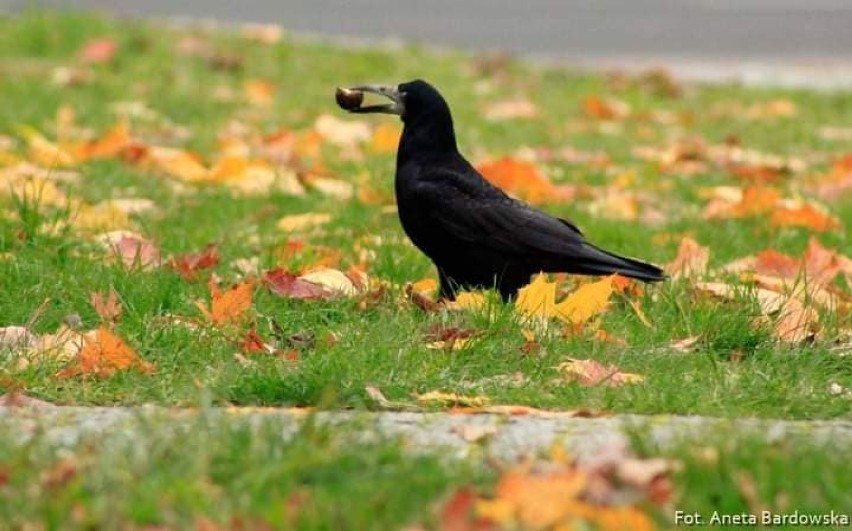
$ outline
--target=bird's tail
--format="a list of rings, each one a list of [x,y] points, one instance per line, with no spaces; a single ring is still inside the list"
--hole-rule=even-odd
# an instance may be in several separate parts
[[[616,273],[623,276],[647,282],[663,281],[667,277],[663,270],[653,265],[634,259],[617,255],[599,248],[591,244],[584,242],[582,246],[582,252],[577,256],[572,257],[572,263],[569,268],[564,268],[560,270],[590,275],[608,275]]]

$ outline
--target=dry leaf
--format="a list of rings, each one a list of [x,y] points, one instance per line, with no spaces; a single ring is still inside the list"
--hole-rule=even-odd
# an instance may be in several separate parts
[[[101,293],[95,292],[90,293],[90,300],[93,307],[103,322],[109,323],[113,323],[117,322],[122,310],[117,294],[114,289],[110,288],[109,294],[105,296]]]
[[[617,367],[611,365],[605,366],[594,360],[588,359],[570,359],[556,367],[562,379],[568,382],[575,381],[585,386],[603,385],[610,386],[620,386],[626,384],[633,384],[642,382],[645,378],[639,374],[621,372]]]
[[[219,264],[219,255],[217,246],[214,244],[209,244],[203,251],[174,256],[169,260],[168,265],[187,281],[195,281],[198,277],[196,272],[214,267]]]
[[[118,44],[113,38],[96,38],[90,40],[85,43],[78,53],[80,60],[86,63],[99,64],[110,62],[115,56],[118,50]]]
[[[538,169],[535,165],[508,156],[498,160],[477,164],[477,169],[488,181],[502,189],[509,194],[520,198],[532,204],[539,204],[560,201],[572,198],[574,194],[573,188],[566,186],[557,186],[550,182]]]
[[[599,280],[583,285],[555,306],[555,314],[562,320],[574,325],[580,325],[606,310],[609,305],[609,299],[615,288],[614,283],[619,276],[613,275]]]
[[[247,312],[251,308],[254,288],[254,281],[250,279],[233,286],[222,293],[212,278],[208,285],[211,293],[211,302],[209,308],[199,301],[196,305],[205,317],[215,326],[220,327],[239,324],[248,317]]]
[[[280,268],[277,268],[266,272],[263,277],[263,281],[272,293],[282,297],[300,299],[328,299],[333,297],[333,294],[320,285],[301,279],[297,276]]]
[[[106,328],[102,327],[97,330],[95,339],[87,339],[74,364],[58,373],[56,377],[63,378],[90,375],[101,377],[111,377],[115,372],[131,369],[135,369],[147,374],[152,373],[154,369],[151,364],[140,359],[134,350],[125,343],[123,339]]]
[[[331,214],[321,213],[304,213],[306,214],[291,215],[285,216],[280,219],[276,225],[279,230],[287,232],[298,232],[324,225],[330,222],[332,218]]]
[[[499,121],[513,119],[529,119],[536,118],[539,114],[539,109],[532,101],[522,97],[505,100],[490,103],[484,110],[483,114],[487,121]]]
[[[693,239],[685,236],[681,241],[675,259],[664,267],[665,271],[674,278],[686,278],[700,276],[706,272],[709,259],[709,248],[699,244]]]
[[[244,82],[243,87],[243,91],[247,101],[252,105],[261,106],[269,106],[273,101],[275,96],[276,88],[275,84],[269,80],[251,79]]]

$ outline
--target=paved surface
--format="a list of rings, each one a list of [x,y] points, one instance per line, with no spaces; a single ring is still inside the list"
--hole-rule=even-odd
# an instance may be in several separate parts
[[[852,451],[852,421],[784,421],[749,419],[729,420],[705,417],[619,415],[599,418],[579,418],[556,414],[549,416],[510,416],[493,414],[453,415],[437,413],[383,412],[319,412],[314,418],[320,424],[346,426],[346,432],[355,439],[368,440],[379,435],[402,438],[410,449],[424,451],[439,451],[449,456],[485,455],[508,460],[532,453],[549,450],[556,443],[563,444],[570,453],[580,458],[591,458],[603,449],[630,445],[627,433],[643,433],[663,448],[685,442],[719,442],[723,437],[752,435],[770,442],[805,436],[809,442],[830,442],[837,451]],[[112,436],[131,437],[140,430],[147,432],[157,425],[172,427],[177,423],[198,422],[202,413],[197,410],[179,410],[154,407],[122,408],[94,407],[65,407],[47,405],[39,407],[0,407],[0,433],[16,433],[22,445],[37,433],[56,446],[71,446],[88,434],[101,440]],[[300,422],[309,417],[303,410],[245,409],[214,409],[203,412],[205,421],[272,422],[280,425],[283,440],[295,435]]]
[[[16,10],[32,5],[101,10],[126,15],[199,18],[212,18],[224,21],[278,23],[290,30],[338,37],[347,36],[371,39],[391,38],[472,49],[498,49],[517,53],[572,58],[638,56],[642,57],[763,59],[772,58],[852,58],[852,0],[432,0],[425,2],[393,0],[0,0],[0,8]]]

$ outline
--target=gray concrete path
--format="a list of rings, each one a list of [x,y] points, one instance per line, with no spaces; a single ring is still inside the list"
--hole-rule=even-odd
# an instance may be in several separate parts
[[[0,0],[0,10],[15,12],[34,6],[66,9],[97,10],[121,16],[157,17],[181,20],[211,19],[227,24],[249,22],[276,23],[293,33],[347,42],[382,43],[391,40],[479,51],[504,51],[525,57],[593,69],[639,70],[664,67],[681,80],[709,82],[732,81],[748,84],[827,89],[852,89],[852,0],[523,0],[432,0],[425,2],[391,0]]]
[[[15,10],[34,5],[98,10],[127,15],[169,17],[210,18],[226,21],[279,23],[289,30],[332,36],[347,36],[372,39],[396,38],[435,45],[574,58],[639,56],[643,57],[764,59],[839,58],[852,59],[852,0],[435,0],[424,2],[395,0],[0,0],[0,7]]]
[[[591,458],[603,449],[628,446],[631,432],[643,434],[643,438],[664,448],[683,443],[720,443],[726,438],[752,436],[772,443],[801,436],[814,443],[829,443],[839,451],[852,451],[852,421],[792,421],[749,419],[723,419],[693,416],[656,416],[622,415],[594,418],[579,418],[564,414],[514,416],[494,414],[459,415],[439,413],[379,412],[317,412],[313,418],[320,424],[345,427],[354,440],[374,438],[378,436],[400,437],[414,450],[439,451],[451,456],[486,455],[506,460],[550,449],[556,443],[562,444],[574,456]],[[0,407],[0,434],[16,433],[22,444],[36,434],[56,446],[70,446],[89,434],[102,438],[112,436],[131,436],[139,430],[150,431],[153,426],[198,422],[203,415],[206,422],[271,422],[281,427],[282,440],[292,436],[309,414],[298,410],[245,408],[240,409],[181,410],[156,407],[63,407],[48,405],[41,406]]]

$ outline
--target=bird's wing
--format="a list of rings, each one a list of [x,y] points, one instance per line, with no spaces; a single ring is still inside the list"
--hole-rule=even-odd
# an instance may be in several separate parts
[[[509,197],[505,193],[486,182],[467,178],[460,179],[450,175],[433,174],[428,179],[420,179],[415,189],[415,195],[427,208],[429,218],[433,225],[452,237],[476,246],[482,246],[504,253],[530,258],[537,256],[544,258],[556,258],[564,254],[571,255],[584,240],[581,232],[569,221],[551,216]]]

